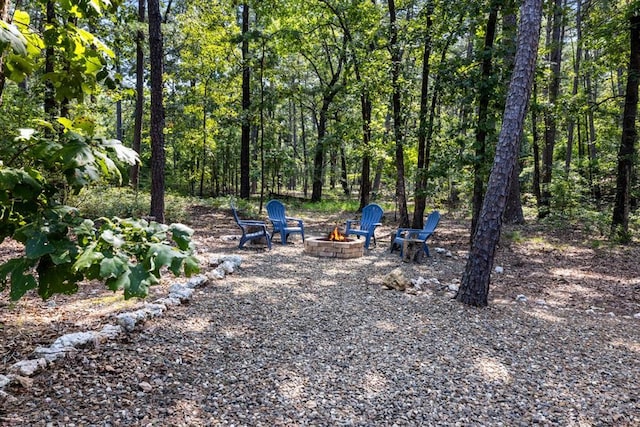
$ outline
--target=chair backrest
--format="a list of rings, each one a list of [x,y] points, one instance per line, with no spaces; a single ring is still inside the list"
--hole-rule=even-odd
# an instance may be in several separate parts
[[[360,222],[360,229],[364,230],[368,230],[375,224],[380,223],[384,212],[382,208],[378,205],[373,203],[364,207],[362,211],[362,216]]]
[[[230,201],[230,206],[235,220],[238,225],[240,223],[240,219],[238,215],[237,208],[234,201],[232,201],[234,200]]]
[[[433,233],[438,224],[440,219],[440,215],[439,211],[432,211],[427,218],[423,228],[424,232],[420,234],[428,233],[429,235]]]
[[[284,224],[286,224],[285,216],[286,218],[285,208],[282,202],[278,200],[271,200],[266,204],[266,208],[268,215],[269,219],[281,221]]]

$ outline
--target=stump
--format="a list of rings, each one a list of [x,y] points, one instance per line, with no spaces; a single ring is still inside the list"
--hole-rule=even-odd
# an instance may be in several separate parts
[[[403,242],[402,255],[402,262],[411,262],[420,263],[424,261],[425,255],[423,248],[423,240],[405,238]]]

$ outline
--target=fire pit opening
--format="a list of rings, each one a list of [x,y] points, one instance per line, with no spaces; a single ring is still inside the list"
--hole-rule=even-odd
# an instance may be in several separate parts
[[[305,239],[304,248],[305,253],[312,256],[338,258],[344,259],[351,258],[355,258],[363,256],[364,248],[364,240],[347,238],[336,226],[335,229],[325,237],[309,237]]]

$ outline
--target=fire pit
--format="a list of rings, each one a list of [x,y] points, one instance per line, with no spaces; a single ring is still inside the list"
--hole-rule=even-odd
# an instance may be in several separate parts
[[[338,258],[344,259],[362,257],[364,249],[364,240],[346,238],[337,228],[326,237],[309,237],[305,239],[304,248],[305,253],[312,256]]]

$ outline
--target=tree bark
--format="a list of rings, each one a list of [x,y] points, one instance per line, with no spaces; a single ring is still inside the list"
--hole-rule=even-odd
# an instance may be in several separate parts
[[[0,107],[3,103],[3,94],[5,85],[6,77],[4,69],[4,61],[7,53],[5,52],[0,53]],[[10,0],[0,0],[0,20],[9,23],[8,14],[10,4]]]
[[[150,126],[151,148],[151,205],[150,214],[157,222],[164,223],[165,161],[164,138],[164,130],[165,122],[163,100],[163,37],[161,29],[161,18],[158,0],[148,0],[149,14],[149,33],[151,96],[151,121]]]
[[[494,130],[490,128],[489,109],[489,104],[493,91],[493,85],[489,84],[492,72],[492,66],[493,46],[496,30],[498,10],[498,5],[496,1],[491,1],[491,8],[486,28],[484,49],[482,53],[482,59],[478,106],[478,123],[476,133],[474,171],[474,184],[472,200],[472,207],[471,238],[473,237],[478,221],[484,195],[484,188],[487,172],[487,137],[490,133],[494,135]]]
[[[132,149],[140,154],[141,148],[144,99],[144,32],[139,28],[136,33],[136,99],[134,117],[134,132],[132,142]],[[139,183],[139,175],[140,165],[137,163],[131,166],[130,173],[130,183],[133,188],[137,190]],[[138,21],[141,25],[146,19],[146,13],[145,8],[146,4],[146,0],[138,0]]]
[[[242,59],[243,63],[242,82],[242,114],[241,137],[240,174],[241,175],[240,192],[240,197],[246,199],[250,198],[250,132],[251,128],[250,113],[251,102],[250,97],[250,75],[249,52],[249,42],[248,38],[249,32],[249,5],[245,0],[242,5]]]
[[[622,242],[630,242],[629,227],[630,193],[634,161],[635,146],[637,138],[636,121],[639,97],[638,90],[640,78],[640,16],[634,14],[630,19],[630,55],[624,106],[621,143],[618,154],[616,193],[612,222],[612,235]]]
[[[406,196],[404,159],[404,151],[403,147],[404,141],[402,117],[401,90],[399,84],[402,56],[402,52],[398,40],[398,30],[396,18],[395,0],[388,0],[388,4],[390,19],[390,43],[389,47],[391,54],[391,68],[393,93],[392,99],[394,135],[396,145],[395,156],[397,172],[396,181],[396,199],[399,211],[399,227],[408,227],[409,223]]]
[[[53,82],[49,79],[45,79],[44,102],[44,109],[47,119],[53,122],[58,115],[58,106],[55,97],[55,88]],[[48,46],[45,50],[45,74],[55,73],[55,51],[53,46]],[[55,26],[55,2],[52,0],[46,2],[46,21],[48,25]]]
[[[543,149],[541,177],[541,197],[539,210],[538,214],[539,218],[544,218],[549,215],[551,202],[551,186],[554,155],[554,151],[557,129],[556,113],[554,109],[558,98],[560,90],[562,47],[563,11],[562,6],[564,0],[554,0],[552,26],[551,52],[550,54],[551,80],[549,84],[549,100],[550,110],[547,110],[545,116],[545,130],[544,134],[545,144]]]
[[[541,12],[541,0],[524,0],[521,9],[521,17],[514,70],[508,92],[496,153],[476,231],[471,247],[470,254],[456,299],[465,304],[482,307],[488,306],[489,283],[495,252],[500,236],[502,216],[506,202],[508,189],[518,157],[519,138],[522,132],[528,102],[530,97],[535,69],[540,32]]]
[[[428,174],[426,153],[427,125],[429,99],[428,95],[430,67],[431,44],[432,18],[434,2],[430,2],[427,6],[427,11],[423,57],[421,89],[419,117],[418,140],[418,150],[417,169],[414,200],[414,213],[412,223],[412,228],[421,229],[423,226],[423,218],[426,205],[426,192]]]

